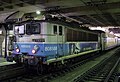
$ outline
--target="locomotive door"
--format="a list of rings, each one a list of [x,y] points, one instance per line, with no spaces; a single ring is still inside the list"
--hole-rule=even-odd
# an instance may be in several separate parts
[[[59,25],[57,26],[56,27],[54,26],[54,31],[55,31],[55,28],[56,28],[56,31],[57,33],[56,33],[57,54],[56,54],[56,58],[58,58],[64,56],[64,27],[63,26],[59,26]],[[55,33],[55,32],[54,32]]]

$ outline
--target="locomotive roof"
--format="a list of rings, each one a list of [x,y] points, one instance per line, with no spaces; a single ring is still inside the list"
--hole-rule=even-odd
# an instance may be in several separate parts
[[[64,25],[69,27],[82,29],[85,30],[90,30],[90,29],[86,27],[85,28],[83,27],[79,27],[81,26],[77,23],[69,22],[67,22],[56,20],[27,20],[25,21],[24,21],[16,23],[17,24],[21,24],[33,22],[47,22],[57,24]]]
[[[91,32],[97,34],[106,33],[104,31],[100,30],[91,30],[88,28],[84,27],[80,27],[80,25],[78,23],[68,22],[57,20],[28,20],[24,21],[16,23],[16,24],[20,25],[19,24],[29,23],[32,22],[30,23],[34,22],[32,23],[37,22],[47,22],[51,23],[56,24],[64,25],[74,29],[85,30],[83,31]]]
[[[25,21],[19,22],[16,24],[21,24],[33,22],[46,22],[58,24],[69,26],[73,25],[68,22],[65,22],[57,20],[27,20]],[[75,26],[75,27],[79,27],[80,29],[80,26],[76,25]]]

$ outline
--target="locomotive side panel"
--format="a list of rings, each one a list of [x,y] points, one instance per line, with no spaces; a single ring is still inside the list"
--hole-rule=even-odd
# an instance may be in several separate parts
[[[65,41],[64,36],[64,26],[62,25],[57,24],[47,23],[46,29],[47,31],[46,36],[47,34],[46,38],[47,36],[46,41],[46,42],[53,43],[53,42],[58,43],[63,43]]]
[[[50,32],[46,32],[48,33],[46,37],[46,41],[44,45],[44,47],[45,53],[43,54],[46,54],[48,60],[53,58],[57,58],[62,57],[66,55],[68,55],[68,46],[65,42],[65,37],[64,33],[65,31],[65,27],[64,26],[59,24],[47,23],[47,27],[46,28],[48,29],[46,30]]]

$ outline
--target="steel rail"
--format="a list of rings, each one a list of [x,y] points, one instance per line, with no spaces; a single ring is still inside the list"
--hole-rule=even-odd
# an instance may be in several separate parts
[[[104,81],[104,82],[108,82],[110,77],[111,77],[111,76],[115,69],[118,65],[120,61],[120,58],[119,58],[114,66],[111,70],[108,75]]]

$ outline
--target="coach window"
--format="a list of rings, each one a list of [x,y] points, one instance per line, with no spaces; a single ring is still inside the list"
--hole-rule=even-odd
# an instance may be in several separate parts
[[[62,26],[59,26],[59,35],[62,35]]]
[[[56,34],[57,34],[57,26],[55,24],[53,27],[53,33]]]

